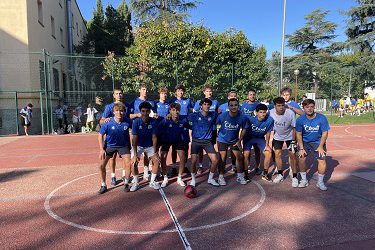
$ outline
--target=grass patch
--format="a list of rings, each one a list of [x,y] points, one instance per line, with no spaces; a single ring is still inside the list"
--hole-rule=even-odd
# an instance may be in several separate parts
[[[364,114],[359,115],[361,116],[353,115],[348,114],[341,118],[338,117],[338,114],[334,114],[333,112],[332,117],[330,113],[331,112],[323,112],[324,116],[325,114],[330,124],[349,124],[368,123],[374,123],[375,121],[375,115],[374,111],[371,111],[371,112]]]

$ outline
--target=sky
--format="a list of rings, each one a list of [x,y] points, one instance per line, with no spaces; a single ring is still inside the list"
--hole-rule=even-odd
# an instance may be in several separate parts
[[[267,51],[267,58],[270,58],[274,51],[281,51],[283,11],[284,0],[201,0],[197,7],[190,12],[190,16],[188,20],[193,23],[201,23],[212,31],[219,32],[223,32],[231,28],[239,31],[243,31],[251,43],[256,46],[264,46]],[[334,41],[346,41],[345,31],[346,21],[346,16],[340,13],[340,10],[349,10],[351,6],[356,6],[355,0],[287,0],[286,9],[286,19],[285,34],[291,34],[305,25],[305,15],[318,8],[330,11],[326,19],[337,24],[336,35],[339,35]],[[84,18],[88,21],[92,18],[92,14],[96,4],[96,0],[76,0]],[[116,8],[122,0],[102,0],[104,8],[109,4]],[[286,56],[295,54],[286,45],[284,52]]]

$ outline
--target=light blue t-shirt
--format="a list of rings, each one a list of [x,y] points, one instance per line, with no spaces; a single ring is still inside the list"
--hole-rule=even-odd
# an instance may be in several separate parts
[[[260,102],[256,101],[256,102],[251,104],[246,102],[242,104],[241,109],[242,113],[247,116],[255,116],[255,114],[256,106],[260,104]]]
[[[304,114],[297,118],[296,123],[296,131],[302,133],[302,136],[303,142],[311,143],[320,144],[321,137],[323,132],[330,130],[330,127],[327,118],[323,115],[319,113],[316,113],[316,117],[312,119],[311,120],[307,118],[306,114]]]
[[[285,103],[287,104],[285,105],[289,105],[290,106],[301,110],[301,107],[298,105],[299,104],[294,101],[290,101]],[[291,109],[294,113],[295,114],[297,113],[292,109]]]
[[[248,122],[246,116],[239,112],[238,113],[235,117],[230,116],[229,112],[225,112],[221,114],[220,114],[217,119],[216,124],[220,124],[221,126],[218,133],[218,142],[229,144],[236,144],[239,139],[239,132],[241,128],[244,129],[248,129]]]

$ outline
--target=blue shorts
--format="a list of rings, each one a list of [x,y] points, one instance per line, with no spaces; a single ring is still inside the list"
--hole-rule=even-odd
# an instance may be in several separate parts
[[[264,151],[264,150],[266,146],[266,142],[264,138],[252,138],[248,139],[244,139],[243,144],[243,151],[250,151],[253,145],[254,147],[256,146],[261,152]]]
[[[315,143],[303,142],[304,148],[307,154],[310,154],[308,153],[313,152],[315,158],[319,160],[325,160],[326,158],[326,156],[319,156],[319,152],[318,154],[317,149],[319,146],[319,144]],[[324,143],[323,147],[324,151],[327,151],[326,146]]]

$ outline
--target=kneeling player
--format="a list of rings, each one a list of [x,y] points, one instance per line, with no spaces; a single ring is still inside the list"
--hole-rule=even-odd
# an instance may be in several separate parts
[[[184,129],[187,129],[189,125],[186,119],[181,121],[179,118],[179,114],[181,106],[177,103],[171,103],[169,109],[170,119],[165,119],[161,121],[158,128],[161,134],[159,138],[161,138],[161,163],[162,171],[164,175],[164,179],[160,187],[167,187],[168,183],[167,169],[166,160],[170,147],[177,151],[178,156],[180,160],[179,163],[179,167],[177,183],[183,187],[187,185],[182,181],[182,176],[184,172],[185,160],[186,159],[185,150],[187,146],[184,142],[183,138],[184,134]]]
[[[133,122],[129,119],[124,117],[125,110],[125,106],[121,103],[115,103],[112,110],[114,115],[109,121],[103,124],[100,130],[99,135],[99,142],[100,150],[99,157],[101,161],[100,167],[101,181],[102,182],[101,187],[98,193],[102,194],[107,191],[107,188],[105,180],[106,178],[106,172],[105,168],[108,161],[112,158],[115,153],[118,153],[121,157],[123,161],[124,174],[124,190],[129,191],[128,181],[130,177],[131,167],[131,156],[130,151],[131,147],[130,143],[129,128]],[[104,148],[103,143],[104,136],[106,136],[106,148]]]

